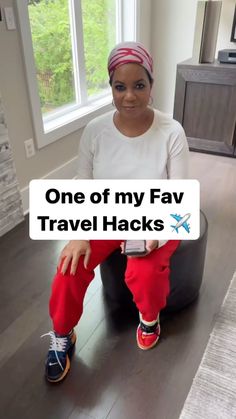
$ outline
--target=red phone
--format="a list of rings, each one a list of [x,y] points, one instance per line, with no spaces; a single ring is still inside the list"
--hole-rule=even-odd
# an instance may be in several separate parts
[[[125,240],[124,243],[124,254],[128,256],[139,256],[144,255],[147,253],[146,244],[146,240]]]

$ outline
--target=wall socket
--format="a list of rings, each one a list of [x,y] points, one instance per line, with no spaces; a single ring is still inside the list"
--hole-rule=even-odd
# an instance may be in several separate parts
[[[25,140],[24,142],[26,157],[29,158],[33,157],[35,154],[35,149],[33,139],[27,139],[29,140]]]
[[[16,28],[15,20],[14,15],[13,8],[11,7],[4,7],[4,11],[5,15],[6,25],[8,30],[15,30]]]

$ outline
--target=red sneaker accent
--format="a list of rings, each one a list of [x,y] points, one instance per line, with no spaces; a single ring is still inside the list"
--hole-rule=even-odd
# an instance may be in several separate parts
[[[157,323],[156,328],[154,332],[148,333],[146,331],[142,330],[142,326],[141,323],[140,323],[137,329],[136,338],[138,347],[143,350],[147,350],[153,348],[157,343],[159,339],[160,335],[160,325],[161,324]]]

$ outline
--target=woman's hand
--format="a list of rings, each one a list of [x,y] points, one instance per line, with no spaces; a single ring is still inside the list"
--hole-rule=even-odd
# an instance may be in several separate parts
[[[71,262],[71,265],[70,274],[75,275],[78,264],[78,263],[80,256],[84,255],[84,267],[87,268],[91,252],[91,249],[89,241],[83,240],[72,240],[65,246],[61,253],[58,264],[58,269],[59,269],[61,265],[61,273],[64,275],[67,269],[70,262]]]
[[[159,241],[157,240],[147,240],[146,243],[147,254],[151,253],[154,249],[158,248],[159,244]]]
[[[147,252],[143,255],[131,256],[128,257],[144,257],[149,254],[155,249],[158,248],[159,244],[159,241],[157,240],[147,240],[146,243],[146,248]],[[122,242],[120,246],[121,248],[121,253],[124,253],[124,242]]]

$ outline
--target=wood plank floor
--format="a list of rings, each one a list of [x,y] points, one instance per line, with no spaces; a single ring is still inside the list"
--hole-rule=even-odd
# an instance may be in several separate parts
[[[143,352],[136,348],[135,335],[137,316],[135,311],[127,312],[105,301],[98,272],[86,295],[84,314],[77,328],[78,342],[70,374],[63,383],[56,385],[48,385],[43,378],[44,360],[48,347],[48,339],[39,337],[51,329],[51,324],[48,315],[48,301],[51,281],[55,268],[58,254],[63,246],[64,242],[31,241],[28,236],[28,222],[26,221],[0,239],[0,292],[1,297],[0,314],[0,375],[1,379],[0,402],[0,417],[7,419],[19,418],[28,419],[80,419],[178,419],[181,410],[206,346],[211,330],[236,266],[236,160],[229,158],[191,152],[191,177],[199,179],[201,183],[201,207],[206,214],[209,222],[209,234],[203,284],[198,301],[180,312],[164,317],[162,323],[162,334],[159,345],[151,351]]]

